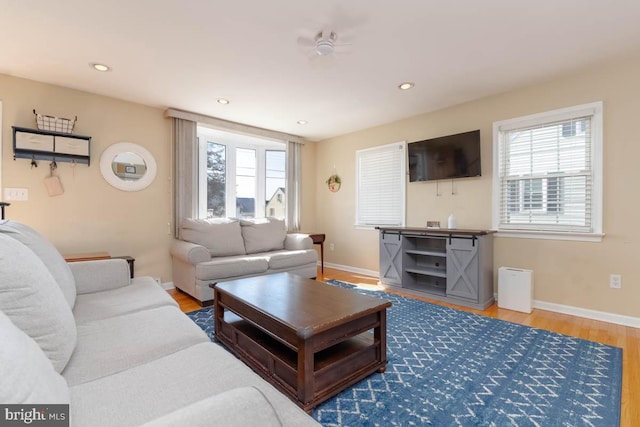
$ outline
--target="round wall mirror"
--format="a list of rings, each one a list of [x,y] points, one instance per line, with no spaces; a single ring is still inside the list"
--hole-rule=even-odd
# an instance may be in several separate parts
[[[100,169],[102,174],[106,181],[114,187],[126,191],[138,191],[144,189],[152,183],[156,175],[156,163],[154,158],[148,150],[136,144],[127,142],[112,144],[102,154],[100,160]]]

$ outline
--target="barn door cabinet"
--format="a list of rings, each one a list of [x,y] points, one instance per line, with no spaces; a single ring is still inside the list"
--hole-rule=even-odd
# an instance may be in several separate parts
[[[494,303],[493,280],[493,230],[463,230],[408,228],[379,228],[380,236],[380,282],[384,285],[400,289],[405,292],[477,309],[484,309]]]

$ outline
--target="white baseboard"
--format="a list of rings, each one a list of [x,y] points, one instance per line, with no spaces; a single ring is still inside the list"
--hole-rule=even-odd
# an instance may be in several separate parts
[[[588,309],[536,300],[534,300],[534,308],[590,319],[610,323],[637,328],[640,328],[640,318]],[[374,277],[380,276],[378,271],[369,270],[343,265],[331,263],[325,263],[326,267],[337,269],[354,273],[366,275]],[[495,295],[497,300],[497,295]]]
[[[173,282],[165,282],[161,284],[164,289],[167,290],[175,289]]]
[[[560,313],[567,314],[574,316],[626,326],[637,328],[640,328],[640,318],[622,315],[577,307],[534,300],[534,308]]]
[[[343,265],[336,264],[332,263],[325,263],[323,264],[327,267],[341,270],[353,273],[367,275],[367,276],[378,277],[380,272],[371,270],[364,269]]]

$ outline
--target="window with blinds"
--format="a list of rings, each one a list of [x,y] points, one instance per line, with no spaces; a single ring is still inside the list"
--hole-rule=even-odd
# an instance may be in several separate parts
[[[571,233],[601,233],[601,139],[602,103],[595,103],[494,123],[494,143],[498,153],[494,157],[494,226],[499,230],[511,230]]]
[[[356,207],[356,225],[365,227],[382,226],[404,226],[405,222],[406,155],[406,142],[399,142],[378,147],[356,151],[356,174],[357,184]]]

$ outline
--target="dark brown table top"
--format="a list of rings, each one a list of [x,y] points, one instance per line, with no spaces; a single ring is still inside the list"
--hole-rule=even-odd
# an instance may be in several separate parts
[[[221,292],[225,293],[276,320],[296,332],[297,336],[305,338],[371,313],[383,310],[391,306],[391,302],[379,298],[363,295],[351,290],[334,286],[288,273],[278,273],[218,283],[215,288]]]

